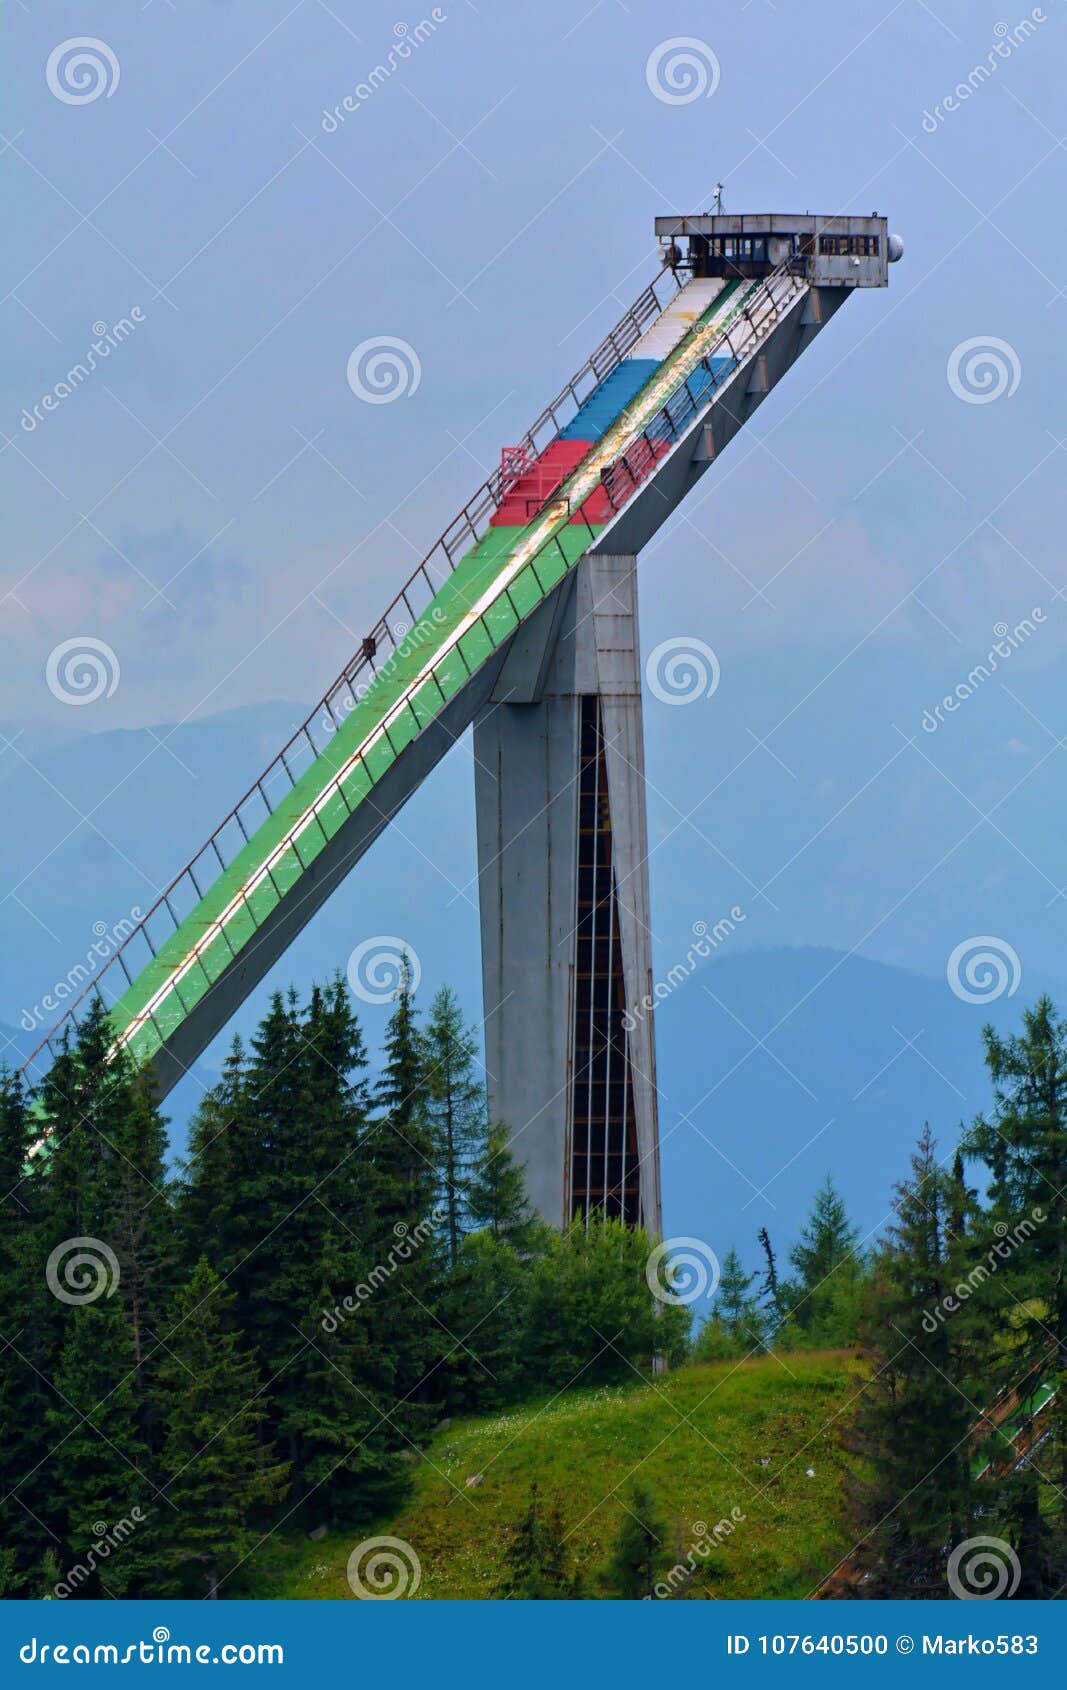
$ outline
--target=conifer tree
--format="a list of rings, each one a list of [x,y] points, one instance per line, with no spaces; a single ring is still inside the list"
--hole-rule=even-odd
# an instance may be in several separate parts
[[[581,1594],[580,1578],[572,1568],[561,1511],[556,1503],[545,1509],[542,1504],[537,1483],[532,1483],[527,1506],[512,1532],[502,1554],[504,1573],[496,1594],[506,1599],[521,1600],[573,1599]]]
[[[398,1403],[394,1423],[415,1437],[429,1424],[443,1383],[434,1377],[451,1340],[436,1313],[441,1290],[441,1255],[435,1199],[437,1180],[434,1138],[429,1126],[423,1045],[418,1033],[410,969],[405,961],[393,1011],[386,1030],[382,1071],[374,1094],[375,1120],[367,1135],[365,1163],[373,1183],[374,1227],[367,1244],[374,1261],[378,1287],[366,1310],[380,1346],[391,1351],[395,1366],[395,1387]]]
[[[114,1034],[102,1002],[95,999],[72,1044],[67,1041],[41,1086],[41,1101],[50,1126],[41,1159],[42,1193],[42,1238],[46,1255],[66,1240],[81,1237],[101,1240],[117,1257],[127,1318],[131,1321],[136,1365],[144,1359],[174,1255],[174,1220],[165,1171],[166,1133],[147,1076],[139,1074],[128,1052],[114,1047]],[[134,1389],[143,1400],[146,1382],[138,1378]]]
[[[343,1233],[323,1239],[319,1294],[297,1329],[306,1346],[286,1371],[294,1382],[281,1396],[280,1436],[292,1459],[293,1498],[315,1517],[346,1524],[382,1515],[397,1503],[402,1491],[396,1452],[400,1437],[392,1422],[395,1384],[393,1358],[375,1345],[373,1328],[365,1317],[364,1298],[374,1296],[371,1282],[352,1279],[354,1260],[351,1240]]]
[[[32,1118],[25,1088],[17,1076],[0,1072],[0,1434],[0,1539],[5,1551],[5,1594],[30,1594],[27,1582],[36,1576],[47,1535],[47,1473],[43,1467],[51,1448],[45,1418],[49,1392],[51,1311],[45,1305],[52,1301],[40,1270],[38,1236],[43,1198],[40,1158],[30,1159],[30,1150],[40,1137],[40,1124]]]
[[[139,1426],[134,1380],[136,1363],[132,1329],[120,1295],[102,1288],[95,1301],[63,1308],[63,1342],[53,1377],[53,1400],[46,1414],[53,1450],[48,1465],[55,1513],[67,1551],[67,1565],[83,1565],[103,1526],[111,1532],[121,1520],[154,1515],[156,1490],[150,1472],[151,1456]],[[120,1596],[150,1577],[153,1564],[148,1533],[137,1532],[85,1582],[83,1593]]]
[[[604,1574],[604,1582],[615,1596],[628,1600],[642,1600],[653,1596],[659,1575],[666,1565],[666,1530],[650,1493],[636,1481],[632,1487]]]
[[[521,1256],[509,1242],[486,1230],[472,1233],[463,1239],[457,1264],[448,1277],[443,1290],[441,1320],[450,1338],[445,1342],[444,1393],[450,1410],[489,1412],[515,1400],[534,1379],[528,1329],[531,1286],[530,1258]]]
[[[288,1483],[288,1469],[260,1441],[258,1429],[264,1415],[261,1380],[232,1327],[233,1301],[206,1260],[201,1260],[171,1306],[164,1333],[166,1356],[160,1370],[164,1407],[164,1438],[161,1459],[163,1495],[171,1506],[158,1539],[162,1569],[181,1591],[217,1598],[220,1582],[254,1546],[258,1536],[252,1527],[258,1511],[282,1498]],[[189,1573],[198,1569],[201,1589],[189,1588]]]
[[[502,1122],[489,1127],[485,1141],[474,1160],[468,1191],[467,1213],[475,1227],[488,1229],[494,1238],[506,1241],[520,1251],[530,1248],[537,1238],[540,1224],[527,1198],[525,1171],[512,1152],[509,1129]]]
[[[254,1127],[246,1086],[247,1055],[242,1040],[236,1035],[223,1065],[221,1080],[204,1095],[191,1122],[187,1155],[181,1163],[177,1197],[178,1229],[184,1269],[190,1274],[202,1253],[224,1277],[239,1265],[253,1241],[251,1203],[253,1178],[258,1178],[261,1146]]]
[[[976,1413],[964,1387],[963,1334],[948,1311],[957,1280],[948,1226],[954,1194],[951,1179],[938,1164],[935,1144],[927,1126],[912,1157],[910,1178],[897,1187],[893,1225],[877,1257],[865,1338],[873,1354],[872,1374],[858,1410],[856,1445],[875,1475],[862,1495],[857,1535],[864,1539],[864,1554],[873,1559],[870,1589],[879,1596],[942,1597],[949,1594],[945,1581],[949,1553],[973,1531],[975,1503],[971,1473],[971,1428]]]
[[[107,1149],[102,1167],[100,1213],[101,1233],[111,1244],[119,1264],[123,1303],[130,1326],[135,1364],[134,1387],[147,1430],[152,1417],[149,1402],[156,1352],[155,1335],[175,1266],[177,1250],[173,1201],[167,1186],[165,1124],[156,1106],[148,1077],[135,1075],[127,1057],[111,1058],[125,1070],[121,1083],[113,1087],[107,1130]]]
[[[758,1235],[758,1241],[764,1254],[766,1266],[763,1280],[760,1287],[761,1298],[771,1320],[775,1335],[785,1318],[778,1273],[776,1256],[766,1227],[760,1227]]]
[[[984,1029],[987,1067],[993,1084],[994,1109],[973,1123],[964,1145],[966,1154],[984,1163],[989,1175],[986,1207],[976,1214],[969,1230],[967,1262],[971,1268],[970,1327],[988,1380],[1021,1389],[1024,1395],[1042,1382],[1056,1390],[1046,1415],[1051,1435],[1038,1466],[1050,1478],[1048,1524],[1052,1547],[1035,1548],[1034,1559],[1051,1561],[1052,1575],[1060,1583],[1067,1575],[1067,1212],[1067,1025],[1044,995],[1024,1014],[1021,1034],[1002,1038],[991,1026]],[[1016,1475],[1005,1485],[1006,1505],[1036,1546],[1043,1511],[1033,1509],[1029,1480]],[[1004,1335],[999,1342],[989,1340],[998,1329]]]
[[[698,1334],[693,1349],[694,1359],[704,1361],[747,1356],[762,1349],[765,1341],[765,1315],[754,1289],[758,1275],[746,1273],[735,1249],[731,1247],[723,1257],[720,1276],[708,1319]]]
[[[857,1249],[858,1236],[830,1174],[814,1199],[811,1215],[788,1257],[797,1277],[782,1287],[782,1299],[788,1310],[787,1341],[812,1347],[835,1347],[856,1339],[866,1275],[866,1264]]]
[[[459,1002],[451,988],[445,985],[434,996],[421,1042],[426,1109],[438,1178],[437,1203],[445,1218],[449,1267],[456,1265],[465,1221],[466,1195],[472,1160],[485,1135],[486,1095],[476,1073],[477,1042],[473,1031],[465,1027]]]

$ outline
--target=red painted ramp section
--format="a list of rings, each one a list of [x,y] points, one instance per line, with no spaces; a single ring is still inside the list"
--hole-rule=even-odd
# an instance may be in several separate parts
[[[544,504],[573,472],[591,449],[593,442],[570,439],[557,439],[536,458],[524,455],[521,448],[504,448],[502,454],[502,502],[490,520],[493,526],[526,526]],[[571,522],[604,523],[613,512],[605,494],[597,491],[587,499],[581,509],[572,516]]]

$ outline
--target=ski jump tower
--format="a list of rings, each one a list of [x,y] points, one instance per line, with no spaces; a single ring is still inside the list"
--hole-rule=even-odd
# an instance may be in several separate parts
[[[118,1043],[152,1067],[164,1095],[219,1031],[454,742],[473,725],[486,1047],[493,1116],[508,1123],[536,1205],[555,1225],[597,1209],[659,1232],[660,1203],[653,1016],[632,1012],[653,994],[635,561],[645,545],[854,288],[882,287],[902,247],[880,216],[716,215],[656,218],[663,269],[445,531],[300,729],[177,877],[26,1065],[36,1079],[92,993],[104,997]]]

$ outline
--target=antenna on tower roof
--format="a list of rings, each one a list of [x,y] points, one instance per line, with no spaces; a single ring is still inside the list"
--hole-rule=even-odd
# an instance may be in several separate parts
[[[715,215],[722,215],[724,211],[723,194],[724,185],[721,181],[716,184],[713,206],[713,211]]]

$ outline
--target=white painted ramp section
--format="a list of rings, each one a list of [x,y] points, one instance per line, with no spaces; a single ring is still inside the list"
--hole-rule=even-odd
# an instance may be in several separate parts
[[[667,357],[707,310],[725,285],[722,278],[700,278],[690,280],[661,315],[631,348],[627,358],[661,360]]]

